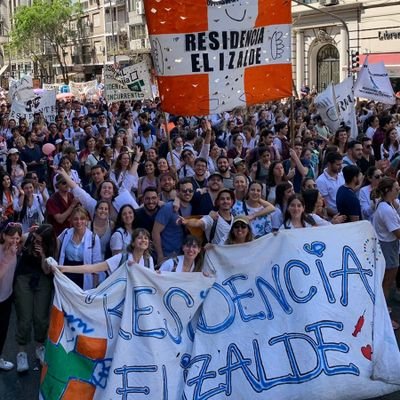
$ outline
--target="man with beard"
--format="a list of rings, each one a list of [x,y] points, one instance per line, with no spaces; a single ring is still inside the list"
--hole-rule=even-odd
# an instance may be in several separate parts
[[[215,200],[220,190],[223,189],[223,178],[221,174],[216,172],[209,176],[208,180],[208,184],[207,188],[204,188],[195,192],[192,201],[192,215],[207,215],[210,211],[214,210],[214,206]]]
[[[164,202],[166,202],[174,200],[176,196],[175,185],[176,187],[176,179],[174,174],[170,172],[167,172],[159,176],[159,180],[161,191],[159,195],[160,200]]]
[[[207,183],[206,175],[207,171],[207,160],[203,158],[200,157],[195,160],[194,167],[194,174],[191,178],[192,183],[195,190],[201,189],[205,187]]]
[[[223,184],[225,188],[232,190],[234,189],[233,180],[234,176],[231,174],[230,170],[229,161],[227,157],[223,155],[222,155],[218,157],[217,162],[217,169],[218,171],[221,175],[223,179]]]
[[[158,212],[159,208],[158,204],[159,200],[158,196],[157,189],[153,187],[148,187],[144,190],[143,197],[143,206],[135,211],[135,217],[134,224],[135,228],[143,228],[151,232],[152,232],[157,212]]]
[[[233,223],[233,216],[231,213],[231,209],[235,201],[235,197],[232,191],[228,189],[221,189],[219,192],[215,200],[215,205],[218,210],[217,215],[215,219],[209,215],[205,215],[200,219],[188,218],[180,217],[179,222],[186,227],[199,228],[203,230],[209,243],[220,245],[224,244],[227,238]]]
[[[177,195],[180,201],[179,209],[175,211],[173,202],[169,202],[162,207],[158,211],[152,232],[152,236],[155,249],[157,253],[157,262],[159,263],[167,257],[175,256],[180,253],[186,234],[182,226],[178,225],[177,222],[179,216],[184,217],[188,217],[191,215],[192,209],[190,202],[193,196],[193,185],[190,178],[183,178],[178,183]]]

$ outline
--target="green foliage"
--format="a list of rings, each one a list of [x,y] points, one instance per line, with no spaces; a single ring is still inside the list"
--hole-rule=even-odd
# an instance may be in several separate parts
[[[75,4],[70,0],[34,0],[32,6],[22,6],[18,8],[14,16],[13,27],[10,33],[10,43],[11,47],[18,51],[26,54],[33,58],[31,54],[40,55],[43,50],[46,43],[50,46],[60,65],[65,79],[66,78],[65,57],[64,49],[76,37],[76,31],[72,29],[70,22],[75,19],[79,19],[81,12],[80,4]]]

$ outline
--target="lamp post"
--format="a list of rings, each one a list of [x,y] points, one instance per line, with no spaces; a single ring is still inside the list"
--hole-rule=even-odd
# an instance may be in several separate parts
[[[345,20],[333,13],[324,9],[317,8],[309,4],[307,4],[299,0],[291,0],[296,4],[304,6],[318,12],[328,15],[337,20],[341,23],[344,28],[345,29],[347,38],[346,37],[347,51],[347,71],[349,77],[351,75],[350,58],[350,37],[349,30],[347,24]]]

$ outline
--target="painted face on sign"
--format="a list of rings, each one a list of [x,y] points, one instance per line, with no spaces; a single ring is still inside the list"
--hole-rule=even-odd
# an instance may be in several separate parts
[[[218,18],[218,24],[240,24],[240,28],[247,27],[253,27],[258,13],[258,1],[252,2],[255,4],[249,5],[249,1],[237,0],[208,0],[209,12],[213,13],[212,14],[212,18]]]

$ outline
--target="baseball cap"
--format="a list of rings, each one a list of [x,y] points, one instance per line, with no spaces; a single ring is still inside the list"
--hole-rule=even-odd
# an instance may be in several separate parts
[[[239,157],[236,157],[233,161],[234,166],[236,166],[244,162],[245,162],[245,160]]]

